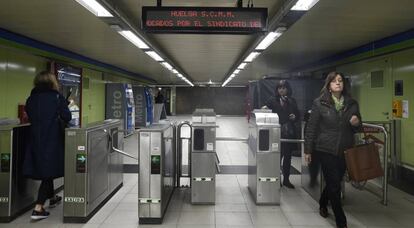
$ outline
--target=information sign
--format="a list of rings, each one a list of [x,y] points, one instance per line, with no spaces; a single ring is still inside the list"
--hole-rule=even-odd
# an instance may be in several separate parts
[[[183,33],[232,33],[236,34],[241,33],[248,33],[265,32],[267,29],[267,8],[253,8],[219,7],[142,7],[142,28],[147,32]]]

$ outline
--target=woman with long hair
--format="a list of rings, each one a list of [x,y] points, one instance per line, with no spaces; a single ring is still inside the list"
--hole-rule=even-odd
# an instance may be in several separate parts
[[[288,81],[284,80],[280,80],[276,86],[275,95],[268,99],[266,103],[266,107],[272,110],[273,113],[277,113],[279,118],[279,122],[281,126],[281,137],[284,138],[292,139],[296,137],[296,129],[295,124],[299,119],[299,113],[296,101],[292,96],[292,89]],[[291,163],[292,152],[295,145],[288,143],[282,143],[281,146],[281,162],[282,160],[283,185],[289,188],[294,188],[294,186],[289,179],[290,175]]]
[[[58,92],[59,86],[55,75],[47,71],[42,71],[34,77],[34,86],[29,97],[26,102],[26,111],[31,124],[29,146],[25,157],[23,169],[23,174],[33,179],[41,180],[41,184],[39,188],[37,201],[31,217],[33,220],[37,220],[47,218],[49,214],[44,208],[45,201],[49,198],[49,208],[53,207],[60,202],[62,198],[54,195],[53,179],[64,176],[64,147],[62,129],[62,121],[66,123],[71,120],[71,113],[68,108],[68,103],[64,97]]]
[[[310,164],[313,154],[318,153],[324,178],[326,184],[319,201],[320,215],[325,218],[328,217],[327,205],[330,201],[335,218],[337,227],[342,228],[347,227],[347,220],[341,204],[341,183],[345,173],[346,167],[344,155],[344,151],[354,145],[354,135],[359,129],[362,123],[359,108],[357,101],[351,98],[346,84],[344,75],[337,72],[330,72],[327,77],[323,88],[319,97],[314,100],[310,117],[306,130],[305,139],[305,160]]]

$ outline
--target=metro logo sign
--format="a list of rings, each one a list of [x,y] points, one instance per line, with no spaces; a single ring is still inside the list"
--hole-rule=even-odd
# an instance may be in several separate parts
[[[220,7],[142,7],[142,28],[147,32],[181,33],[228,33],[235,34],[246,33],[267,32],[267,8],[242,8]]]

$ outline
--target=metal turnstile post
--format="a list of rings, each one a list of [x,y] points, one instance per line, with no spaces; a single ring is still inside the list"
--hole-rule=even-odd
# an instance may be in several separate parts
[[[10,222],[18,216],[29,210],[34,206],[40,182],[24,177],[22,173],[24,159],[26,151],[26,147],[29,140],[30,132],[30,124],[17,125],[10,124],[0,126],[0,196],[0,222]]]
[[[276,205],[280,204],[280,127],[277,113],[273,113],[269,110],[254,110],[249,124],[248,153],[248,188],[256,204],[267,204]]]
[[[172,196],[176,182],[176,173],[175,126],[167,121],[161,121],[158,123],[138,130],[139,171],[138,196],[138,215],[140,224],[158,224],[162,223],[165,214],[170,200]]]
[[[122,121],[118,120],[106,120],[101,122],[90,124],[89,126],[81,128],[70,128],[65,130],[65,177],[64,175],[65,187],[63,205],[63,221],[73,223],[85,223],[123,186],[123,160],[119,152],[123,145]]]
[[[191,204],[215,204],[216,180],[216,173],[219,172],[218,159],[216,152],[216,115],[212,109],[196,109],[192,117],[192,128],[191,159]]]

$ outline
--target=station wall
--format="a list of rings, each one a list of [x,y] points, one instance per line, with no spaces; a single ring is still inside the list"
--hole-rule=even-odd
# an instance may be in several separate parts
[[[213,108],[217,115],[245,115],[246,103],[245,101],[247,93],[247,87],[228,87],[224,88],[220,87],[176,87],[176,114],[192,114],[196,108]]]
[[[353,56],[349,58],[336,63],[335,67],[337,71],[342,72],[351,79],[353,97],[357,99],[360,105],[362,117],[364,121],[389,121],[395,119],[401,120],[401,161],[403,165],[407,165],[414,168],[414,151],[411,149],[414,148],[414,107],[414,40],[410,40],[385,47],[380,50],[376,50],[369,53],[363,53],[357,56]],[[405,100],[409,103],[408,118],[399,118],[392,116],[393,100]],[[403,95],[395,95],[395,81],[403,80]]]
[[[18,104],[25,104],[26,100],[30,94],[33,87],[33,80],[36,73],[47,69],[47,64],[54,58],[49,58],[48,53],[43,53],[44,57],[31,52],[20,46],[17,47],[11,46],[0,40],[0,118],[9,118],[16,119],[18,116]],[[112,82],[120,82],[142,84],[141,82],[110,72],[105,72],[80,65],[78,62],[71,62],[66,59],[66,63],[82,68],[82,123],[85,124],[93,122],[100,121],[105,119],[105,83]],[[49,57],[53,57],[52,53]]]

